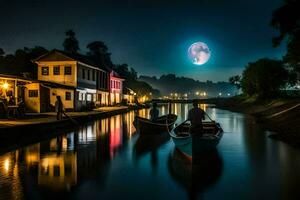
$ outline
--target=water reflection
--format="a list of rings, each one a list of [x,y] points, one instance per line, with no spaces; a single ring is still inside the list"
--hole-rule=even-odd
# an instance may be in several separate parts
[[[172,178],[181,186],[186,190],[189,199],[194,199],[201,198],[201,194],[209,187],[216,183],[220,177],[222,173],[223,167],[223,163],[221,158],[217,150],[205,153],[198,158],[197,164],[192,164],[185,159],[183,155],[181,155],[179,151],[175,150],[169,155],[168,166],[169,172]]]
[[[266,198],[299,199],[300,174],[298,169],[300,165],[299,150],[290,147],[282,143],[268,139],[264,133],[251,117],[245,115],[217,109],[204,105],[200,105],[211,117],[220,123],[225,132],[216,152],[211,155],[205,155],[202,162],[196,165],[187,164],[174,149],[174,145],[167,134],[156,137],[138,136],[132,123],[136,114],[149,118],[149,109],[144,109],[95,121],[85,125],[70,133],[65,134],[0,155],[0,199],[52,199],[56,198],[69,199],[169,199],[204,198],[211,199],[243,199]],[[178,115],[178,123],[187,118],[187,113],[191,105],[185,104],[174,104],[171,111]],[[161,115],[169,112],[168,105],[159,106]]]
[[[134,159],[134,163],[137,164],[139,159],[143,157],[145,154],[150,153],[150,161],[153,172],[155,172],[157,168],[158,160],[159,162],[158,154],[158,150],[160,146],[164,144],[171,139],[168,133],[164,133],[160,135],[139,135],[137,140],[134,145],[134,151],[133,149]]]

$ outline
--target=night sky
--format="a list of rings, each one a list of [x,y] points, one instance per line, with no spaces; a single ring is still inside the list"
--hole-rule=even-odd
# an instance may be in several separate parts
[[[81,53],[85,53],[87,43],[97,40],[105,41],[112,55],[113,63],[126,63],[133,67],[141,74],[159,76],[164,73],[174,73],[180,76],[188,76],[202,81],[211,80],[215,81],[228,80],[229,76],[239,74],[247,63],[262,57],[281,58],[285,51],[284,46],[274,49],[271,40],[276,33],[269,25],[272,10],[280,6],[282,0],[256,0],[248,1],[236,0],[162,1],[150,0],[114,1],[89,0],[75,1],[60,1],[52,0],[46,1],[38,0],[34,1],[28,0],[24,1],[0,0],[0,46],[8,53],[14,52],[17,48],[30,47],[37,45],[50,49],[57,48],[62,50],[62,43],[65,37],[64,32],[68,29],[74,30],[80,43]],[[211,59],[206,64],[199,66],[194,65],[188,60],[187,51],[189,45],[197,41],[203,41],[208,45],[212,53]]]

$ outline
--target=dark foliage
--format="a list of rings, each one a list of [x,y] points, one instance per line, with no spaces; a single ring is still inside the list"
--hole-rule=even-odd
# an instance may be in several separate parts
[[[272,26],[279,31],[279,35],[273,38],[273,44],[275,47],[280,45],[281,42],[285,39],[287,39],[287,53],[284,57],[283,61],[289,64],[293,69],[295,73],[300,73],[300,0],[285,0],[283,5],[279,8],[274,11],[272,16],[271,25]]]
[[[254,62],[248,63],[243,73],[242,80],[242,89],[244,93],[250,96],[257,95],[262,98],[271,97],[278,95],[280,88],[285,86],[287,82],[288,78],[288,71],[284,67],[282,61],[264,58],[258,60]]]
[[[69,30],[65,32],[65,33],[67,37],[64,41],[63,43],[64,51],[65,51],[69,53],[74,54],[79,53],[77,52],[81,49],[79,47],[79,43],[75,36],[75,32],[73,30]]]
[[[26,74],[30,77],[32,78],[36,78],[37,73],[37,69],[36,65],[31,61],[34,59],[48,52],[48,50],[42,47],[37,46],[33,48],[29,48],[25,47],[22,49],[17,49],[15,53],[16,54],[9,54],[5,55],[3,50],[2,51],[3,52],[0,56],[0,73],[2,73],[14,75],[18,75],[20,76]]]
[[[110,70],[113,66],[113,64],[111,60],[111,53],[108,52],[108,48],[103,41],[95,41],[93,42],[92,42],[87,45],[87,49],[89,49],[89,52],[88,50],[87,55],[93,59],[99,66],[102,66],[106,68],[110,68]]]
[[[146,82],[137,80],[137,73],[133,68],[129,68],[127,64],[123,64],[119,65],[115,65],[114,68],[114,69],[120,76],[125,78],[124,85],[124,86],[133,90],[138,94],[136,95],[149,95],[151,92],[154,97],[160,96],[158,95],[160,94],[159,90],[154,89],[154,88],[147,83]]]
[[[241,87],[241,76],[240,75],[236,75],[229,78],[229,83],[232,83],[230,84],[235,85],[239,90]]]

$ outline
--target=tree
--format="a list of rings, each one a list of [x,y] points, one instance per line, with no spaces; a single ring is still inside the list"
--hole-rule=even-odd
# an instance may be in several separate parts
[[[266,58],[258,60],[254,62],[248,63],[245,70],[243,72],[241,84],[243,92],[251,96],[256,95],[263,98],[276,96],[279,92],[280,88],[286,85],[288,78],[288,74],[287,70],[283,67],[283,62],[279,60],[274,60]]]
[[[229,83],[233,85],[235,85],[239,90],[241,87],[241,76],[240,75],[236,75],[229,78]]]
[[[0,57],[3,57],[5,54],[4,50],[1,48],[0,49]]]
[[[0,56],[0,73],[4,73],[16,75],[20,75],[26,73],[32,78],[35,78],[37,75],[37,68],[33,62],[31,61],[34,59],[48,52],[45,48],[37,46],[33,48],[29,48],[25,47],[22,49],[17,49],[15,53],[13,54],[9,54],[4,56]]]
[[[300,0],[285,0],[283,5],[279,8],[274,11],[272,15],[271,26],[279,31],[279,35],[273,38],[273,46],[275,47],[279,46],[281,42],[285,39],[287,39],[287,54],[283,57],[284,62],[289,63],[296,73],[300,73],[300,16]]]
[[[65,34],[68,37],[64,40],[63,44],[64,50],[69,53],[74,54],[78,54],[76,53],[80,50],[79,45],[79,43],[75,36],[75,32],[74,31],[70,29],[71,30],[66,31]]]
[[[108,48],[105,44],[104,42],[100,41],[95,41],[93,42],[92,42],[87,45],[87,49],[89,49],[88,53],[86,54],[89,56],[100,66],[103,66],[108,68],[112,68],[113,66],[113,64],[111,60],[111,53],[108,52]]]

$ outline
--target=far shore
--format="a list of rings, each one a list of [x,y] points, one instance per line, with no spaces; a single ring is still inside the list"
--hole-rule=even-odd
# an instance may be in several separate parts
[[[226,109],[232,111],[245,113],[254,116],[257,122],[266,130],[273,132],[269,137],[275,139],[282,141],[291,145],[295,147],[300,148],[300,100],[295,98],[293,99],[276,99],[258,100],[254,98],[247,98],[240,96],[224,99],[215,99],[215,103],[217,108]]]

